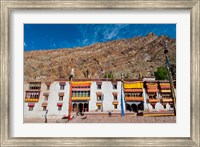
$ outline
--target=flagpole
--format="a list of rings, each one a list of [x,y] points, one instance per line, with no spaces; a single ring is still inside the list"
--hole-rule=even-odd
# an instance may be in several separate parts
[[[68,120],[71,120],[71,116],[72,106],[72,76],[69,80],[70,87],[69,100],[69,111]]]
[[[72,67],[71,73],[69,79],[70,88],[69,99],[69,103],[68,116],[68,120],[71,120],[72,118],[71,114],[72,110],[72,79],[74,75],[74,70]]]
[[[124,106],[123,104],[124,100],[123,102],[124,98],[123,91],[124,80],[123,82],[124,74],[125,73],[121,73],[121,114],[123,118],[125,115],[124,110]],[[123,95],[123,96],[122,97],[122,95]]]
[[[164,51],[166,63],[166,67],[167,67],[168,74],[170,85],[172,99],[174,107],[174,114],[176,117],[176,97],[174,87],[173,80],[170,67],[171,67],[168,57],[167,52],[168,54],[168,49],[167,48],[168,46],[166,42],[165,46]]]

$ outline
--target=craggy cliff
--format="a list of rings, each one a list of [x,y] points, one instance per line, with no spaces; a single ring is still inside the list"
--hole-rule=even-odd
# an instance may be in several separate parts
[[[176,40],[163,35],[161,36],[157,36],[151,32],[147,36],[143,37],[138,36],[134,38],[119,40],[112,41],[104,43],[97,43],[90,46],[86,46],[82,48],[78,48],[68,49],[69,48],[52,50],[35,51],[25,52],[24,55],[24,75],[25,81],[29,81],[37,79],[42,81],[45,80],[54,80],[60,77],[64,78],[68,78],[72,67],[74,68],[75,74],[75,78],[101,78],[106,76],[106,73],[110,73],[116,78],[120,78],[120,73],[124,73],[129,78],[138,78],[140,73],[144,76],[151,76],[155,72],[157,67],[165,65],[165,60],[163,50],[165,42],[168,43],[169,57],[171,64],[175,64],[176,58]]]

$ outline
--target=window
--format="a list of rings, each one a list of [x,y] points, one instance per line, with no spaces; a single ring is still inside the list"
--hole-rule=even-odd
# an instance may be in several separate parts
[[[97,86],[97,89],[101,89],[101,85],[99,83]]]
[[[38,102],[39,101],[40,91],[26,91],[25,102]]]
[[[98,104],[97,109],[100,110],[101,108],[100,104],[99,106]]]
[[[60,90],[64,90],[65,85],[60,85]]]
[[[117,100],[117,95],[114,95],[114,100]]]
[[[84,90],[82,96],[85,97],[86,96],[86,92]]]
[[[48,101],[48,95],[46,95],[45,97],[44,95],[44,100],[47,101]]]
[[[153,94],[149,95],[149,98],[152,99],[156,99],[156,94]]]
[[[117,104],[114,104],[114,109],[117,109]]]
[[[62,106],[58,106],[58,111],[61,111],[62,110]]]
[[[37,90],[41,89],[41,82],[30,82],[29,87],[29,89],[33,90],[33,89]]]
[[[117,85],[115,84],[113,84],[113,89],[117,89]]]
[[[60,90],[64,90],[64,88],[66,84],[66,82],[61,82],[59,83],[60,87]]]
[[[29,111],[33,111],[33,106],[29,106]]]
[[[44,106],[43,107],[43,111],[46,111],[46,108],[48,107]]]
[[[101,95],[97,95],[97,101],[101,101]]]
[[[169,93],[163,93],[162,96],[162,98],[171,98],[171,94]]]
[[[59,96],[59,101],[63,101],[63,96]]]

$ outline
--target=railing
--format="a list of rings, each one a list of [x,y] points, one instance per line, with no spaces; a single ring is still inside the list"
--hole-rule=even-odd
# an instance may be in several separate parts
[[[39,100],[39,98],[25,98],[25,102],[38,102]]]
[[[144,101],[144,98],[142,97],[125,97],[125,101]]]
[[[141,88],[137,89],[124,89],[124,92],[143,92],[143,89]]]
[[[97,106],[101,106],[102,105],[102,101],[97,101],[96,104]]]
[[[90,91],[90,88],[72,88],[72,91]]]
[[[114,106],[114,104],[118,105],[118,101],[116,100],[115,99],[112,103]]]
[[[151,103],[156,103],[160,101],[159,99],[149,99],[148,102]]]
[[[76,101],[75,100],[81,101],[79,100],[90,100],[90,97],[72,97],[72,100]]]
[[[161,93],[171,93],[171,90],[169,89],[161,89]]]
[[[158,92],[158,89],[147,89],[147,92],[150,93],[154,93]]]
[[[173,102],[172,98],[162,98],[161,101],[164,102]]]

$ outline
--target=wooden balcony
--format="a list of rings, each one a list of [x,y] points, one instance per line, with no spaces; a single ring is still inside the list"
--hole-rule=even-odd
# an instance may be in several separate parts
[[[148,102],[151,103],[156,103],[160,101],[159,99],[148,99]]]
[[[72,101],[85,101],[90,100],[90,97],[72,97]]]
[[[25,98],[25,102],[38,102],[39,100],[39,98]]]
[[[141,88],[137,88],[139,89],[124,89],[124,92],[143,92],[143,89]]]
[[[114,105],[118,105],[118,101],[116,100],[115,100],[111,103]]]
[[[163,90],[161,88],[161,93],[171,93],[171,90],[170,89],[166,90],[167,89]]]
[[[102,101],[97,101],[96,104],[97,106],[101,106],[102,105]]]
[[[72,88],[72,91],[90,91],[90,88]]]
[[[168,103],[173,102],[172,98],[163,98],[160,100],[164,103]]]
[[[150,93],[154,93],[158,92],[158,89],[147,89],[147,92]]]
[[[125,101],[144,101],[144,98],[142,97],[125,97]]]

